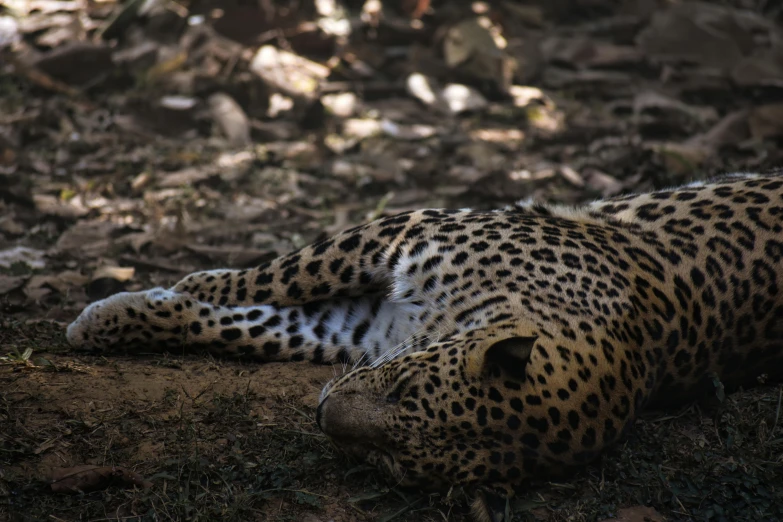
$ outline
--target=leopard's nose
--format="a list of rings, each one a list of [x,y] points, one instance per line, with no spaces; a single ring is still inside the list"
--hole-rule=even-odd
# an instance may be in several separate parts
[[[320,403],[316,412],[316,422],[324,434],[334,441],[346,443],[355,443],[378,442],[386,438],[387,434],[382,425],[378,409],[368,405],[366,397],[360,394],[350,393],[331,394]]]

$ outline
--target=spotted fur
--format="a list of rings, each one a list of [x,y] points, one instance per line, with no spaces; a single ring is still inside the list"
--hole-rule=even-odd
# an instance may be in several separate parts
[[[119,294],[89,306],[67,330],[71,344],[85,348],[201,349],[265,360],[368,363],[333,380],[324,388],[316,417],[321,428],[342,449],[381,467],[401,482],[431,486],[463,486],[478,492],[477,516],[494,517],[493,498],[510,496],[525,479],[587,463],[624,434],[642,407],[694,399],[704,384],[717,375],[728,388],[755,383],[762,373],[775,380],[783,375],[783,176],[743,174],[669,190],[604,200],[576,208],[525,203],[500,211],[424,210],[388,217],[351,230],[251,270],[221,270],[192,274],[171,288]]]

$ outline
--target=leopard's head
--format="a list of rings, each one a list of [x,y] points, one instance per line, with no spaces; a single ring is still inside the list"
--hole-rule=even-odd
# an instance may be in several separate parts
[[[564,360],[567,347],[538,331],[522,331],[512,323],[473,331],[379,366],[357,369],[335,379],[324,389],[317,413],[317,423],[339,448],[384,469],[403,484],[438,488],[448,484],[510,492],[512,486],[542,470],[589,460],[595,456],[602,442],[596,439],[598,432],[582,417],[598,414],[600,407],[594,378],[586,368],[589,361]]]

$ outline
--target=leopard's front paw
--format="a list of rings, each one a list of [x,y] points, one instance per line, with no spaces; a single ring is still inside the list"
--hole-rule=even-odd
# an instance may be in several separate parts
[[[157,288],[146,291],[119,293],[92,304],[83,310],[77,319],[68,326],[66,335],[69,343],[76,348],[91,350],[101,350],[117,347],[125,348],[142,345],[152,348],[165,346],[170,347],[181,342],[185,324],[192,307],[190,296],[161,288]]]

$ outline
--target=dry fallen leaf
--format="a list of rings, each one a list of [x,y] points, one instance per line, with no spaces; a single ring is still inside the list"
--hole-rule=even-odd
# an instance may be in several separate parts
[[[481,16],[465,19],[449,28],[443,40],[443,53],[446,64],[452,68],[456,68],[462,73],[481,79],[491,81],[504,91],[509,88],[515,71],[517,67],[516,60],[504,50],[507,44],[499,32],[498,28],[486,17]]]
[[[65,294],[74,288],[80,287],[89,281],[87,277],[76,271],[66,270],[58,274],[44,275],[37,275],[30,278],[25,287],[25,293],[29,299],[36,301],[48,294],[53,290],[61,294]]]
[[[739,143],[747,139],[750,135],[748,124],[749,114],[749,110],[740,110],[728,114],[719,121],[703,134],[696,135],[690,138],[687,143],[696,145],[700,145],[716,149],[723,146]]]
[[[132,279],[136,270],[132,267],[104,266],[96,270],[86,287],[86,294],[92,300],[102,299],[126,289],[126,283]]]
[[[779,87],[783,86],[783,44],[779,42],[780,35],[777,35],[778,41],[773,42],[772,48],[768,49],[757,49],[751,56],[747,56],[742,59],[731,72],[732,79],[739,85],[746,86],[770,86]]]
[[[640,62],[644,55],[638,48],[631,46],[623,46],[602,42],[586,37],[565,38],[556,36],[548,38],[542,42],[541,47],[544,59],[551,62],[566,63],[576,67],[602,67],[626,65]]]
[[[443,42],[443,54],[447,65],[452,68],[464,63],[473,56],[478,55],[497,58],[501,52],[497,41],[490,30],[491,24],[485,23],[486,18],[473,17],[462,21],[456,24],[449,29]]]
[[[567,165],[563,165],[558,169],[558,173],[567,181],[576,187],[583,187],[585,183],[584,179],[581,174],[571,167]]]
[[[469,86],[458,84],[447,84],[441,92],[441,97],[445,101],[448,108],[452,113],[457,114],[468,111],[475,111],[483,109],[488,106],[488,102],[478,90]]]
[[[101,278],[111,278],[123,282],[129,281],[135,275],[135,269],[132,267],[104,266],[96,270],[92,278],[94,280]]]
[[[759,106],[751,109],[748,119],[748,126],[752,137],[756,139],[761,139],[783,135],[783,104],[772,104]]]
[[[713,122],[718,119],[717,111],[712,107],[698,107],[690,105],[676,99],[651,90],[646,90],[636,95],[633,101],[633,107],[634,115],[637,119],[640,114],[648,110],[653,109],[660,111],[669,111],[684,114],[693,119],[702,123]]]
[[[0,274],[0,295],[6,294],[23,286],[28,277],[24,276],[11,276]]]
[[[517,107],[524,107],[533,104],[548,106],[554,106],[554,104],[548,96],[540,89],[536,87],[526,86],[514,85],[509,88],[509,93],[513,100],[513,104]]]
[[[87,256],[105,254],[106,250],[112,243],[112,233],[117,230],[118,226],[112,223],[96,221],[81,221],[72,226],[61,234],[54,248],[60,252],[79,252]]]
[[[92,85],[99,79],[112,71],[113,65],[111,56],[112,52],[109,47],[101,44],[82,41],[75,41],[64,44],[41,56],[32,66],[51,77],[67,84],[79,86],[88,84]]]
[[[58,197],[46,194],[35,194],[33,197],[37,210],[43,214],[57,216],[62,218],[71,219],[77,218],[86,215],[89,211],[83,206],[80,198],[76,197],[68,201],[64,201]]]
[[[588,186],[600,192],[602,197],[610,197],[620,193],[626,187],[617,178],[597,169],[589,168],[582,172],[584,179]]]
[[[638,43],[647,56],[657,60],[680,62],[689,62],[718,69],[727,72],[734,68],[755,46],[754,30],[760,30],[771,26],[762,18],[749,12],[704,2],[685,2],[673,4],[669,9],[656,12],[650,25],[638,35]]]
[[[215,93],[208,98],[209,106],[212,117],[227,139],[232,146],[241,147],[248,146],[251,142],[249,121],[247,116],[240,105],[231,97],[224,93]]]
[[[10,249],[0,250],[0,267],[8,269],[17,264],[22,264],[31,268],[40,269],[44,268],[46,264],[44,260],[45,252],[27,247],[19,246]]]
[[[506,156],[500,152],[500,148],[497,144],[487,141],[477,141],[466,143],[457,148],[454,154],[459,163],[470,165],[485,174],[493,170],[502,169],[507,161]]]
[[[680,175],[691,175],[699,169],[708,157],[714,154],[714,149],[708,146],[695,143],[664,143],[660,144],[650,143],[646,145],[657,153],[668,171]]]
[[[406,88],[409,94],[417,99],[426,105],[431,107],[442,108],[443,102],[439,96],[439,92],[440,88],[437,83],[433,78],[417,72],[409,75],[406,81]]]
[[[357,114],[361,108],[361,101],[355,93],[349,92],[343,92],[345,93],[323,95],[321,99],[322,104],[333,114],[339,117],[345,118],[353,116]]]
[[[329,68],[290,52],[268,45],[260,48],[250,64],[250,69],[273,88],[291,96],[309,99],[313,99],[317,95],[321,82],[331,73]]]
[[[10,46],[16,43],[21,39],[19,23],[14,17],[8,16],[0,16],[0,49],[7,46]]]

